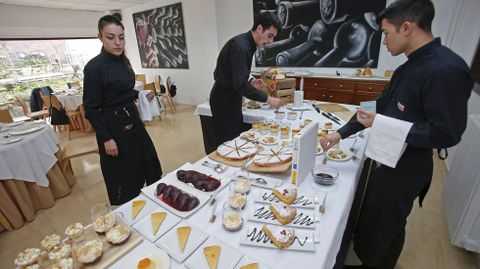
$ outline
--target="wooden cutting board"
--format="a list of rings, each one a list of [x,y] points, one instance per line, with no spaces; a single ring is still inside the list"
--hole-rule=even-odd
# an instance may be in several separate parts
[[[257,165],[253,163],[246,167],[247,171],[254,172],[274,173],[275,172],[284,172],[288,171],[291,167],[292,163],[292,161],[290,161],[281,165],[268,167],[258,166]]]
[[[349,109],[339,104],[333,103],[323,103],[321,104],[317,104],[316,107],[326,112],[335,113],[333,112],[346,111],[350,111]]]
[[[96,261],[90,264],[83,264],[75,260],[73,253],[72,252],[72,257],[74,260],[74,269],[86,269],[95,268],[99,269],[108,268],[115,262],[129,252],[143,241],[143,237],[136,232],[132,229],[129,237],[126,241],[122,243],[117,245],[113,245],[107,241],[105,234],[97,234],[99,238],[103,244],[103,253],[101,257]],[[44,264],[49,262],[47,253],[40,258],[43,265]],[[65,242],[71,244],[71,240],[66,238]],[[92,229],[91,226],[88,226],[84,229]]]
[[[351,110],[347,111],[342,111],[334,112],[335,115],[341,119],[348,122],[351,118],[356,112],[354,111],[350,111]]]

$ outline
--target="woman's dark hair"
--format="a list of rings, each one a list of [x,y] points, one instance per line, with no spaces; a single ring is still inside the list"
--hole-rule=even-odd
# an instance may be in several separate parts
[[[121,17],[117,17],[121,14],[116,13],[112,15],[106,15],[100,18],[98,22],[98,26],[99,36],[101,36],[101,32],[103,28],[107,25],[114,24],[120,26],[124,31],[124,26],[121,21]],[[133,77],[134,75],[133,69],[130,62],[128,58],[125,54],[125,52],[123,52],[119,57],[128,68]]]
[[[379,25],[383,19],[387,19],[389,22],[395,26],[396,31],[400,31],[399,30],[402,24],[406,21],[414,22],[423,30],[427,32],[431,32],[431,27],[435,12],[433,4],[430,0],[398,0],[391,4],[379,14],[378,19]]]
[[[278,32],[282,31],[281,30],[281,24],[277,16],[273,14],[265,12],[266,13],[260,13],[254,16],[254,23],[252,27],[252,31],[255,31],[258,26],[258,25],[262,25],[263,29],[265,30],[271,27],[272,26],[277,29]]]

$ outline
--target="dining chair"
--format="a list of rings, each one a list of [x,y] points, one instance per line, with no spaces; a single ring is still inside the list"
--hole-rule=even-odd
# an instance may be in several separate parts
[[[94,135],[86,139],[85,139],[68,142],[63,149],[60,154],[60,164],[62,171],[66,172],[68,168],[73,175],[74,173],[71,163],[71,159],[82,156],[90,154],[98,154],[99,150],[98,149],[98,145]]]
[[[168,76],[166,82],[166,91],[164,95],[165,99],[165,103],[172,113],[175,113],[176,109],[176,107],[172,97],[170,93],[170,88],[173,83],[171,77],[172,76]]]
[[[24,115],[30,119],[31,120],[39,119],[43,119],[45,120],[49,115],[48,110],[46,109],[34,112],[30,112],[29,107],[25,100],[24,100],[22,96],[18,95],[15,95],[16,100],[19,102],[22,108]]]
[[[157,88],[155,83],[153,82],[151,83],[144,84],[144,90],[149,90],[153,92],[158,103],[160,107],[160,111],[161,113],[161,108],[162,106],[160,100],[157,99]],[[150,125],[150,122],[147,122],[144,124],[149,125]],[[161,115],[159,115],[159,120],[161,120]]]
[[[7,109],[0,109],[0,122],[5,123],[9,123],[13,122],[13,117],[11,115],[9,110]]]
[[[135,80],[138,81],[142,81],[145,86],[146,82],[146,75],[144,74],[136,74],[135,76]]]
[[[54,125],[53,124],[53,128],[56,132],[58,126],[58,129],[61,133],[61,129],[60,126],[63,126],[65,131],[67,132],[68,139],[70,140],[71,138],[70,127],[70,123],[71,123],[74,129],[80,129],[82,124],[77,121],[80,119],[80,112],[78,111],[66,111],[67,115],[69,119],[69,123],[60,125]],[[46,96],[42,94],[41,93],[41,97],[44,103],[48,108],[50,118],[51,120],[52,115],[51,108],[53,107],[56,109],[61,111],[61,110],[65,108],[63,106],[59,100],[55,95]]]

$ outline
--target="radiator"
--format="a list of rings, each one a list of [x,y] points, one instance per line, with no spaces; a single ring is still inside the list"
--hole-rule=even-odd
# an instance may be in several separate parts
[[[468,117],[467,129],[463,135],[462,140],[459,144],[454,157],[443,192],[443,199],[448,227],[452,243],[469,251],[480,253],[480,114],[473,114]]]

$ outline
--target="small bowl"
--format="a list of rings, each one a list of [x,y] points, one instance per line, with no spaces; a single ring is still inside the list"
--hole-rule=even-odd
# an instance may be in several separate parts
[[[339,173],[338,170],[332,167],[324,165],[320,165],[313,168],[311,171],[313,177],[315,182],[321,185],[331,185],[335,183],[338,178]]]
[[[281,120],[285,118],[285,112],[276,111],[275,114],[275,119]]]
[[[290,120],[296,120],[297,118],[297,112],[288,112],[287,115],[287,119]]]
[[[261,109],[264,110],[268,110],[271,106],[267,103],[262,103],[260,106]]]

